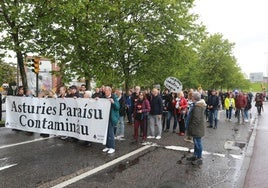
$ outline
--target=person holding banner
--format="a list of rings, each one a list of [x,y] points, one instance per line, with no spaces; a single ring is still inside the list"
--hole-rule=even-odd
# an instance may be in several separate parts
[[[103,152],[108,152],[106,153],[111,154],[115,152],[115,148],[114,127],[116,126],[119,119],[119,113],[120,105],[116,95],[112,94],[112,90],[111,87],[107,86],[105,88],[105,98],[109,100],[111,102],[110,117],[109,116],[108,130],[107,137],[106,148],[103,149]]]

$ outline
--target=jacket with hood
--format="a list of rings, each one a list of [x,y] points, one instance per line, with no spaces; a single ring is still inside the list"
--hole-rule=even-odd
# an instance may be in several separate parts
[[[202,99],[198,101],[194,103],[193,103],[188,115],[189,115],[188,118],[189,118],[187,122],[188,126],[188,133],[187,131],[188,136],[197,137],[203,137],[205,134],[205,120],[204,111],[206,107],[206,104],[204,100]]]

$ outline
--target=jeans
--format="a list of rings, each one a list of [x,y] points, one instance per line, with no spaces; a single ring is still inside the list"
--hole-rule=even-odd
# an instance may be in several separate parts
[[[193,137],[194,147],[194,156],[198,158],[202,158],[202,152],[203,148],[202,144],[201,137]]]
[[[167,125],[166,129],[170,129],[170,124],[172,116],[174,121],[173,127],[173,130],[176,130],[177,124],[177,115],[175,114],[172,113],[174,112],[168,111],[167,120]]]
[[[129,108],[128,107],[126,111],[127,115],[127,118],[129,123],[132,123],[132,111],[130,107]]]
[[[249,119],[248,112],[249,111],[245,109],[244,112],[244,117],[247,121]]]
[[[209,110],[209,121],[210,127],[213,127],[213,119],[215,123],[214,127],[218,127],[217,126],[218,117],[217,119],[218,114],[218,110]]]
[[[111,148],[115,149],[115,145],[114,134],[114,130],[115,124],[114,126],[111,120],[109,120],[108,129],[107,137],[106,146],[107,148]]]
[[[124,126],[125,128],[124,121],[124,116],[119,116],[119,119],[117,129],[117,135],[124,136]]]
[[[229,107],[228,111],[226,108],[226,119],[231,119],[232,115],[232,112],[233,108],[231,107]]]
[[[240,123],[240,119],[242,119],[243,124],[244,122],[244,108],[240,108],[239,110],[237,107],[236,111],[237,109],[237,115],[238,123]],[[241,116],[243,117],[240,117]]]
[[[162,128],[161,121],[162,123],[161,118],[161,114],[159,119],[159,117],[158,117],[159,115],[150,115],[149,118],[150,122],[150,126],[151,136],[156,136],[155,133],[155,125],[156,125],[158,129],[158,133],[157,136],[161,136],[162,132]]]
[[[164,111],[166,112],[163,112],[162,117],[162,129],[165,129],[165,127],[168,115],[168,111]]]
[[[180,131],[178,132],[182,133],[185,133],[185,120],[186,116],[181,114],[179,114],[178,117],[179,127]]]

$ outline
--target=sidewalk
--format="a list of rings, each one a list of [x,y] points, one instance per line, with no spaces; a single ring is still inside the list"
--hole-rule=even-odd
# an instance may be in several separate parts
[[[255,139],[254,143],[253,152],[251,156],[249,167],[246,175],[244,184],[244,188],[263,188],[268,187],[268,128],[267,123],[268,121],[267,112],[262,112],[262,115],[258,117],[258,122],[255,133]],[[267,110],[268,108],[268,104],[266,101],[264,104],[264,109]]]

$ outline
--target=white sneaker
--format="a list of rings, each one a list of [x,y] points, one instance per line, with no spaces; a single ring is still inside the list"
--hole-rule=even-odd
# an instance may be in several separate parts
[[[104,152],[105,152],[109,151],[109,147],[108,149],[107,147],[102,150]]]
[[[245,119],[244,122],[249,122],[249,120],[247,119]]]
[[[156,138],[154,136],[147,136],[148,139]]]
[[[111,147],[107,153],[110,154],[114,153],[115,151],[116,150],[112,148]]]
[[[157,141],[158,140],[161,139],[161,136],[156,136]]]

